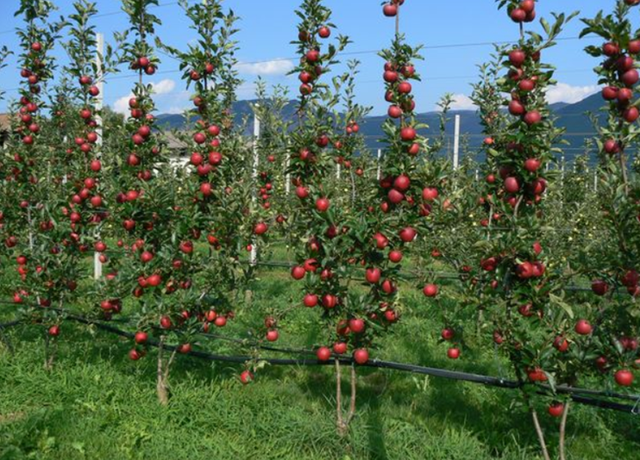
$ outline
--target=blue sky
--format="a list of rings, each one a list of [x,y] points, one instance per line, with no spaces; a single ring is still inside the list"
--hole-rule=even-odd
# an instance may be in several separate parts
[[[467,97],[471,91],[470,85],[477,80],[477,65],[487,60],[493,48],[489,43],[517,40],[518,28],[508,19],[504,11],[497,11],[494,0],[406,0],[401,19],[401,27],[410,43],[425,45],[424,60],[417,65],[424,82],[414,85],[418,112],[433,111],[439,98],[446,92],[456,94],[458,108],[471,108]],[[254,91],[253,83],[259,73],[269,84],[282,84],[291,88],[292,98],[297,95],[297,78],[284,75],[293,65],[291,60],[295,55],[294,47],[288,43],[297,36],[297,19],[293,12],[300,2],[296,0],[225,0],[224,4],[242,18],[238,35],[241,76],[245,82],[239,89],[239,99],[251,99]],[[383,16],[379,0],[325,0],[334,13],[333,21],[341,32],[354,41],[347,49],[343,60],[358,58],[361,62],[358,90],[358,102],[373,107],[373,115],[386,112],[382,79],[382,61],[374,52],[390,44],[395,22]],[[550,93],[550,101],[575,102],[596,91],[596,79],[592,69],[598,63],[582,51],[587,44],[601,43],[596,39],[576,40],[583,24],[576,18],[567,26],[557,47],[544,53],[543,59],[557,66],[557,79],[560,85]],[[158,93],[156,97],[159,112],[179,112],[188,105],[188,95],[177,71],[178,62],[161,55],[163,60],[158,73],[147,81],[154,82]],[[157,32],[167,44],[183,49],[194,36],[179,5],[172,0],[161,0],[162,6],[154,10],[164,23]],[[538,15],[549,17],[551,11],[564,12],[581,11],[580,17],[593,17],[599,9],[613,7],[615,0],[541,0],[537,5]],[[113,32],[125,29],[126,16],[120,12],[120,2],[116,0],[97,0],[100,17],[95,19],[96,28],[111,41]],[[0,0],[0,15],[3,19],[0,29],[0,45],[17,46],[17,37],[11,30],[22,25],[13,15],[19,4],[19,0]],[[120,108],[128,96],[134,77],[129,70],[123,69],[116,79],[109,80],[105,89],[105,104]],[[6,98],[15,97],[19,78],[14,55],[0,74],[0,88],[8,90]],[[66,15],[72,8],[72,0],[57,0],[60,14]],[[59,61],[62,65],[65,59],[63,50],[56,50]],[[0,103],[0,112],[6,109],[5,101]],[[539,31],[540,25],[530,25]]]

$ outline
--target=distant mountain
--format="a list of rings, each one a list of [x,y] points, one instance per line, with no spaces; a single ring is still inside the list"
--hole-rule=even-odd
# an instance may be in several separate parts
[[[184,129],[186,121],[184,116],[180,114],[159,114],[156,118],[158,125],[159,126],[165,129],[175,129],[179,130]]]
[[[605,115],[597,114],[604,103],[599,93],[573,104],[561,103],[551,104],[550,108],[558,118],[557,125],[566,129],[565,138],[570,144],[563,147],[567,161],[571,161],[573,157],[584,152],[585,141],[594,137],[594,129],[587,113],[591,112],[601,117]],[[482,128],[476,112],[471,110],[450,111],[448,116],[449,120],[447,124],[447,145],[445,145],[445,154],[450,154],[453,144],[454,116],[460,114],[461,135],[464,139],[463,143],[472,151],[478,147],[483,141]],[[381,127],[387,116],[368,116],[362,123],[360,132],[365,136],[367,146],[373,150],[383,147],[379,141],[383,136]],[[237,101],[233,107],[236,125],[241,125],[247,121],[247,132],[251,132],[251,118],[253,114],[251,107],[255,100]],[[423,133],[427,136],[439,135],[440,113],[433,111],[417,115],[418,122],[427,124],[429,128]],[[159,125],[169,129],[183,130],[186,125],[184,116],[179,114],[162,114],[157,116]],[[283,111],[283,117],[288,120],[295,118],[295,101],[291,101]]]
[[[567,158],[571,158],[577,154],[583,153],[585,142],[595,136],[595,129],[588,115],[590,113],[597,117],[602,123],[607,115],[599,110],[604,106],[604,101],[599,93],[588,97],[581,101],[556,111],[558,118],[558,126],[565,128],[565,139],[571,144],[564,148]]]
[[[552,111],[556,111],[561,109],[570,105],[569,103],[562,102],[558,102],[556,103],[550,104],[549,106]]]

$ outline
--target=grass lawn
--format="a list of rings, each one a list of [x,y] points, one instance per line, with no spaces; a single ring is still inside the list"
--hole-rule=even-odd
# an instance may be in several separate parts
[[[257,374],[255,383],[244,386],[237,380],[241,367],[179,356],[170,376],[172,397],[168,408],[158,405],[155,393],[155,351],[137,363],[126,358],[132,343],[86,326],[65,322],[54,369],[47,372],[43,367],[43,338],[35,328],[23,326],[6,331],[16,353],[0,344],[0,460],[17,459],[216,459],[404,459],[538,459],[538,445],[528,414],[521,408],[517,392],[385,370],[359,369],[358,409],[348,437],[340,438],[335,430],[335,389],[333,368],[266,367]],[[457,362],[446,359],[446,346],[437,340],[441,326],[425,299],[417,293],[403,300],[412,311],[372,355],[384,359],[498,375],[507,367],[492,351],[472,347],[478,337],[466,337],[471,346]],[[640,417],[574,405],[569,420],[567,444],[571,459],[619,460],[640,458]],[[286,270],[264,270],[255,285],[252,307],[243,309],[224,333],[241,337],[266,314],[298,303],[300,288],[291,282]],[[318,311],[298,308],[282,322],[280,346],[309,347],[323,343],[317,331]],[[540,400],[540,413],[551,449],[556,453],[558,421],[545,414],[547,399]],[[198,348],[229,354],[245,353],[225,342],[213,341],[200,344]],[[1,320],[11,319],[11,307],[2,306]],[[343,380],[343,393],[348,394],[348,380]]]

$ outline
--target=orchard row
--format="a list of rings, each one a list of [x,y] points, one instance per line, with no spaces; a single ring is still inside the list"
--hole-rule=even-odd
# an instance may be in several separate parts
[[[61,23],[50,18],[55,6],[47,0],[23,0],[20,10],[25,26],[20,30],[21,98],[13,105],[12,132],[1,160],[0,230],[3,239],[3,293],[11,295],[21,318],[44,330],[48,342],[62,335],[66,314],[77,305],[90,304],[84,313],[102,322],[124,312],[135,335],[129,357],[137,361],[146,356],[150,338],[158,339],[158,397],[166,405],[169,373],[176,353],[190,354],[201,334],[226,326],[249,301],[243,295],[259,269],[243,261],[265,259],[271,248],[283,240],[296,254],[291,280],[300,286],[299,302],[291,308],[308,308],[317,311],[317,360],[335,360],[338,391],[341,377],[339,356],[352,355],[355,364],[367,364],[383,336],[420,306],[402,304],[402,290],[422,290],[426,302],[442,307],[432,321],[443,323],[441,336],[449,359],[464,358],[465,330],[482,330],[488,347],[497,347],[522,385],[522,397],[531,413],[545,457],[549,458],[533,395],[539,383],[631,387],[638,362],[640,227],[640,187],[629,157],[636,144],[638,112],[636,94],[640,40],[628,17],[638,1],[611,1],[614,13],[584,20],[584,33],[602,37],[602,46],[587,46],[586,51],[599,60],[596,68],[608,117],[598,128],[599,163],[596,183],[580,169],[562,176],[547,167],[558,157],[562,130],[556,127],[545,97],[554,73],[543,57],[575,15],[554,14],[553,22],[542,21],[543,34],[526,33],[525,26],[536,18],[535,0],[497,0],[520,30],[520,40],[497,50],[494,61],[484,66],[473,96],[484,128],[483,165],[468,163],[456,170],[438,155],[445,133],[427,140],[418,121],[413,88],[420,83],[420,47],[411,45],[400,31],[402,12],[412,6],[403,0],[384,2],[383,15],[395,18],[396,31],[389,47],[379,52],[389,116],[384,123],[384,155],[378,163],[369,156],[359,128],[369,109],[356,103],[357,62],[350,62],[346,73],[331,75],[349,41],[332,21],[332,12],[319,0],[304,0],[297,11],[300,22],[293,42],[301,59],[293,71],[301,81],[294,120],[282,116],[288,97],[259,83],[255,114],[262,127],[260,137],[246,139],[244,126],[235,126],[232,109],[239,80],[236,70],[236,16],[218,1],[182,5],[199,40],[183,52],[155,36],[157,0],[122,0],[130,24],[96,63],[97,39],[92,19],[98,11],[89,0],[76,0],[75,13]],[[144,81],[161,67],[158,50],[179,60],[185,87],[191,91],[190,130],[177,136],[189,149],[187,166],[176,169],[154,115],[153,86]],[[101,81],[124,62],[138,77],[125,119],[100,109]],[[282,321],[291,310],[271,311],[251,331],[266,342],[279,341]],[[72,64],[58,70],[50,54],[64,32],[70,39],[63,44]],[[87,288],[87,257],[95,253],[105,275]],[[337,407],[337,431],[346,434],[355,409],[355,390],[348,413]],[[559,396],[548,407],[549,414],[566,418],[570,404]],[[240,380],[248,384],[261,365],[259,359],[247,363]],[[456,283],[443,286],[437,273],[443,270],[455,273]],[[62,73],[67,77],[53,92],[47,84]],[[402,281],[408,270],[418,278],[413,287]],[[570,287],[591,284],[589,292],[575,293]],[[444,99],[442,121],[445,126],[449,101]],[[172,354],[162,349],[170,343],[179,345]],[[55,347],[47,347],[52,366]],[[483,178],[468,173],[479,167]]]

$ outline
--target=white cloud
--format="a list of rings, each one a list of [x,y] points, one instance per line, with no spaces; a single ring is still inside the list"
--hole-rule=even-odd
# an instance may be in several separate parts
[[[570,103],[570,104],[578,102],[593,94],[597,93],[601,88],[596,85],[574,86],[564,83],[559,83],[548,89],[547,99],[550,104],[561,102]],[[464,94],[453,94],[453,102],[451,106],[451,110],[475,110],[476,107],[471,99]],[[440,110],[437,106],[436,110]],[[503,96],[508,97],[508,95]]]
[[[250,83],[241,85],[237,88],[236,95],[239,100],[246,99],[254,99],[256,96],[256,91],[257,87],[255,83]]]
[[[241,73],[255,75],[283,75],[289,72],[295,67],[292,61],[287,59],[277,59],[254,63],[243,63],[241,62],[237,64],[236,69]]]
[[[176,85],[175,81],[170,79],[166,79],[160,81],[156,83],[151,83],[154,91],[154,94],[158,95],[170,93],[172,91],[173,91]]]
[[[596,85],[578,86],[574,86],[564,83],[557,83],[556,85],[549,88],[547,95],[548,102],[552,104],[557,102],[574,103],[578,102],[599,91],[600,87]]]
[[[128,95],[117,99],[113,105],[113,110],[118,113],[127,115],[129,112],[129,100],[134,96],[132,92]]]
[[[182,115],[186,111],[188,107],[172,106],[167,109],[162,111],[162,113],[169,114],[178,114]]]
[[[154,92],[153,96],[160,96],[170,94],[174,90],[176,86],[176,81],[169,79],[165,79],[158,82],[152,82],[151,84]],[[124,96],[116,100],[113,105],[113,110],[118,113],[124,114],[128,114],[129,110],[129,100],[135,95],[132,93],[130,93],[126,96]]]
[[[453,101],[451,105],[451,110],[475,110],[476,107],[472,100],[467,96],[463,94],[453,94]]]

